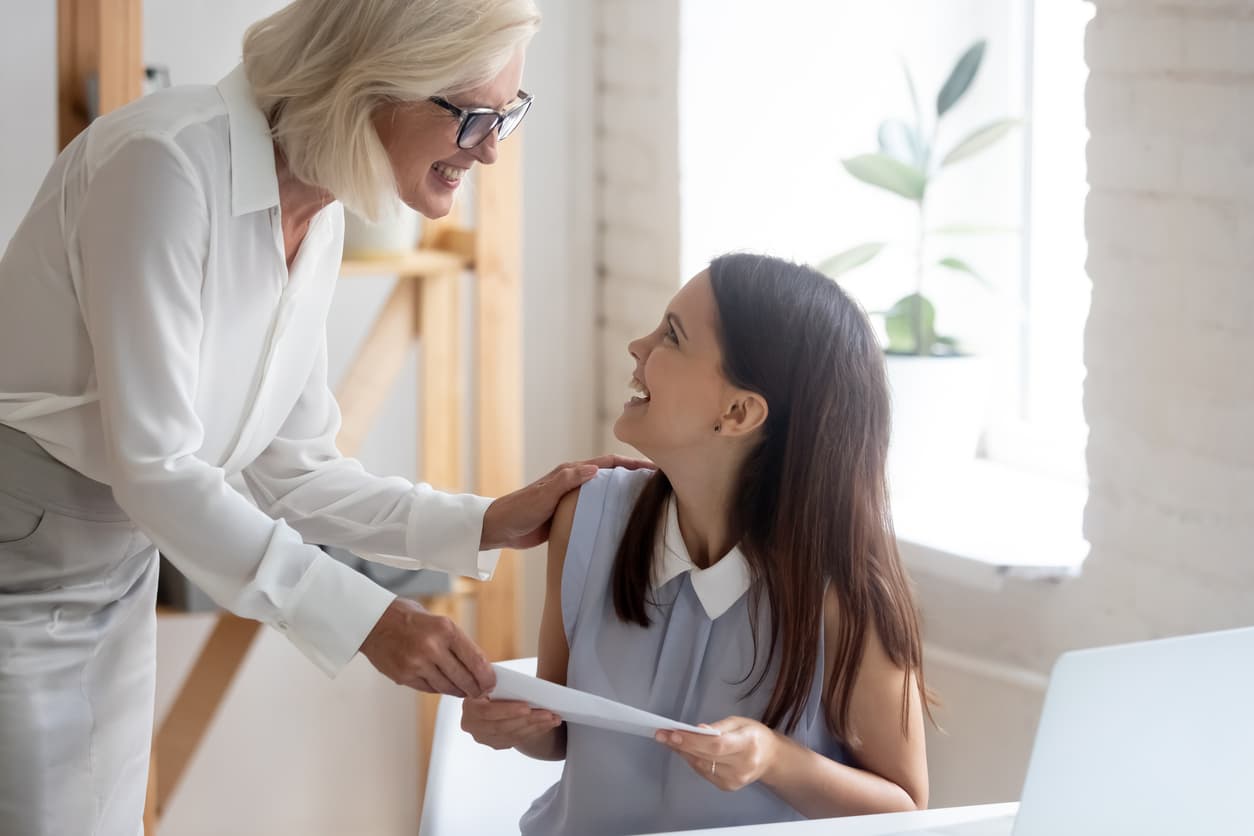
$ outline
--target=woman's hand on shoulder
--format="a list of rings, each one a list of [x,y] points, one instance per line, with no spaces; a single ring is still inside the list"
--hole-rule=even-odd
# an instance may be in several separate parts
[[[735,791],[763,779],[775,764],[780,748],[784,741],[779,735],[761,722],[747,718],[732,716],[706,726],[720,731],[718,737],[687,732],[659,730],[654,738],[680,755],[697,774],[722,790]]]
[[[489,698],[468,698],[463,701],[462,729],[471,734],[478,743],[500,750],[514,747],[534,741],[561,725],[561,718],[546,710],[532,708],[528,703],[519,701],[493,700]]]
[[[586,461],[562,464],[531,484],[493,501],[484,514],[480,549],[506,548],[527,549],[543,543],[550,537],[550,523],[558,504],[562,498],[595,476],[599,469],[621,467],[636,469],[654,467],[649,462],[617,456],[609,455]]]

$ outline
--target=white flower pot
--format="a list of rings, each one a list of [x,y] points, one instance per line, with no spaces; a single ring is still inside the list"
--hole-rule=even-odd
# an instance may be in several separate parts
[[[414,210],[398,201],[395,207],[384,213],[377,223],[372,223],[350,211],[345,210],[344,258],[366,259],[386,257],[409,252],[416,248],[421,227],[421,216]]]
[[[971,461],[976,455],[988,412],[990,386],[988,365],[981,357],[923,357],[891,355],[885,357],[892,400],[892,425],[889,454],[890,473],[913,475],[942,472]]]

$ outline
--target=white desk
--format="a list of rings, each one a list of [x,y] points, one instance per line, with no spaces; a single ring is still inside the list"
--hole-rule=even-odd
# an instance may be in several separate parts
[[[769,834],[782,834],[786,836],[802,836],[808,834],[828,836],[878,836],[979,821],[1015,814],[1018,808],[1018,802],[937,809],[913,812],[883,814],[783,823],[754,825],[675,832],[655,836],[765,836]]]

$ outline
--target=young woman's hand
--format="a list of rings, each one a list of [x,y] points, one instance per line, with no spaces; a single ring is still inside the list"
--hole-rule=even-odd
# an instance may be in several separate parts
[[[487,698],[468,698],[463,701],[463,714],[461,726],[478,742],[498,750],[512,748],[535,740],[560,725],[561,719],[550,711],[532,708],[527,702],[517,701],[495,700]]]
[[[658,731],[654,737],[657,741],[666,745],[686,760],[695,772],[719,788],[728,791],[738,790],[762,779],[774,764],[780,745],[780,736],[762,723],[751,719],[732,716],[707,726],[722,732],[718,737],[675,731]]]

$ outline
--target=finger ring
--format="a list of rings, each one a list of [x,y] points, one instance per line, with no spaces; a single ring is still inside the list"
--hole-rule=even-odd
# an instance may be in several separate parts
[[[717,765],[716,761],[712,760],[711,762],[711,766],[710,771],[711,775],[714,775],[716,771],[716,765]]]

